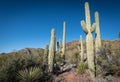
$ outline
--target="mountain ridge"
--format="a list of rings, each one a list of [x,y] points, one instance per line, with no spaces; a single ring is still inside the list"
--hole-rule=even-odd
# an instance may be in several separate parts
[[[0,55],[8,55],[13,53],[16,54],[14,53],[19,54],[23,54],[32,55],[32,54],[36,55],[40,55],[44,53],[44,49],[42,48],[24,48],[16,51],[14,51],[7,53],[0,53]],[[75,52],[75,53],[78,52],[77,47],[78,43],[79,45],[79,40],[73,40],[73,41],[66,43],[66,49],[68,55],[69,53],[68,52],[71,50]],[[112,45],[113,47],[117,47],[118,49],[120,46],[120,40],[102,40],[102,44],[103,46],[105,42],[106,43],[108,44],[108,43]],[[85,41],[83,41],[84,45],[84,48],[86,48],[85,45]]]

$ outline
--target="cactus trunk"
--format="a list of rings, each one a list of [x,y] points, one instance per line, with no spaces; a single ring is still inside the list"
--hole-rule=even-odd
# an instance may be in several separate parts
[[[88,66],[89,66],[91,77],[94,77],[96,75],[94,74],[95,70],[94,60],[94,56],[93,43],[93,38],[91,34],[92,33],[88,33],[86,37],[86,41],[87,53]]]
[[[60,53],[62,52],[62,44],[60,39],[57,45],[58,49],[59,54]]]
[[[83,58],[84,54],[83,56],[84,51],[83,46],[82,35],[80,35],[80,39],[78,47],[78,49],[80,57],[80,61],[83,62]]]
[[[83,46],[82,36],[81,34],[80,38],[81,50],[80,54],[81,58],[81,63],[83,60],[83,55],[84,51]]]
[[[65,61],[65,49],[66,45],[65,47],[66,41],[66,22],[64,22],[63,25],[63,35],[62,48],[62,52],[61,56],[63,60],[64,63]]]
[[[51,74],[53,71],[54,64],[54,60],[55,56],[54,58],[55,54],[55,43],[56,43],[55,30],[53,29],[52,28],[51,35],[50,48],[48,58],[48,70]]]
[[[45,47],[44,53],[43,60],[44,65],[48,63],[47,60],[48,62],[48,57],[47,59],[48,55],[49,47],[47,44]]]
[[[95,12],[95,16],[96,28],[95,35],[96,33],[95,42],[95,54],[96,58],[95,59],[95,63],[96,65],[95,64],[96,68],[98,68],[97,61],[98,57],[100,53],[101,42],[100,33],[99,20],[99,15],[97,11]],[[96,73],[97,75],[97,70]]]
[[[81,25],[83,30],[86,34],[86,41],[87,55],[88,65],[90,72],[91,77],[94,78],[95,76],[95,68],[94,59],[94,55],[93,42],[92,32],[95,31],[95,24],[94,22],[91,28],[90,16],[89,5],[87,1],[85,4],[85,12],[86,20],[86,24],[85,21],[81,21]]]

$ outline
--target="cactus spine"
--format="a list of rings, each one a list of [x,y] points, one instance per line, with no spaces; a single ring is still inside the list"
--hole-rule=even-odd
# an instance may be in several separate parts
[[[95,45],[96,51],[96,55],[98,55],[100,47],[101,47],[101,42],[100,33],[99,20],[99,16],[98,12],[95,12],[95,18],[96,28],[96,32],[95,30],[96,34]]]
[[[64,22],[63,25],[63,35],[62,48],[62,52],[61,56],[63,59],[64,62],[65,60],[65,49],[66,45],[65,47],[66,41],[66,22]]]
[[[93,42],[92,32],[95,31],[95,24],[94,22],[91,28],[90,16],[89,5],[87,1],[85,4],[85,10],[86,22],[82,20],[81,23],[81,25],[83,30],[86,34],[86,41],[87,55],[88,65],[90,72],[91,77],[94,78],[95,76],[95,68],[94,59],[94,55]]]
[[[53,28],[51,31],[51,35],[50,48],[48,58],[48,69],[51,74],[53,72],[54,62],[55,50],[56,37],[55,36],[55,30]]]

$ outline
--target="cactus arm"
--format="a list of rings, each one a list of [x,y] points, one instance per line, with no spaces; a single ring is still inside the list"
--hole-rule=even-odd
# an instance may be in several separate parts
[[[88,31],[86,27],[85,21],[83,20],[82,19],[81,24],[82,28],[85,33],[86,33],[87,35]]]
[[[95,16],[96,28],[96,33],[100,34],[100,30],[99,23],[99,15],[98,11],[95,12]]]
[[[94,32],[96,28],[96,24],[94,23],[93,22],[92,27],[90,30],[92,34]]]
[[[85,17],[86,21],[85,19],[86,23],[86,27],[88,31],[90,31],[91,23],[90,19],[90,15],[89,4],[88,2],[85,2]]]

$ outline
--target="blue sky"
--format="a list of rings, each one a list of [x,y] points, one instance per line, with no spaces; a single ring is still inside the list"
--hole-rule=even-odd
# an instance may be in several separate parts
[[[62,39],[63,20],[64,21],[66,21],[67,25],[66,30],[67,28],[67,42],[69,42],[75,40],[79,40],[79,35],[82,35],[84,40],[85,40],[85,34],[81,28],[80,21],[85,19],[84,3],[87,1],[88,3],[89,1],[92,24],[94,21],[94,12],[97,11],[99,12],[100,20],[101,38],[105,40],[109,40],[118,39],[118,33],[120,30],[120,4],[119,6],[120,0],[0,0],[0,52],[10,52],[14,50],[18,50],[24,48],[32,47],[33,48],[44,48],[44,46],[50,42],[50,37],[51,29],[55,27],[57,40]]]

